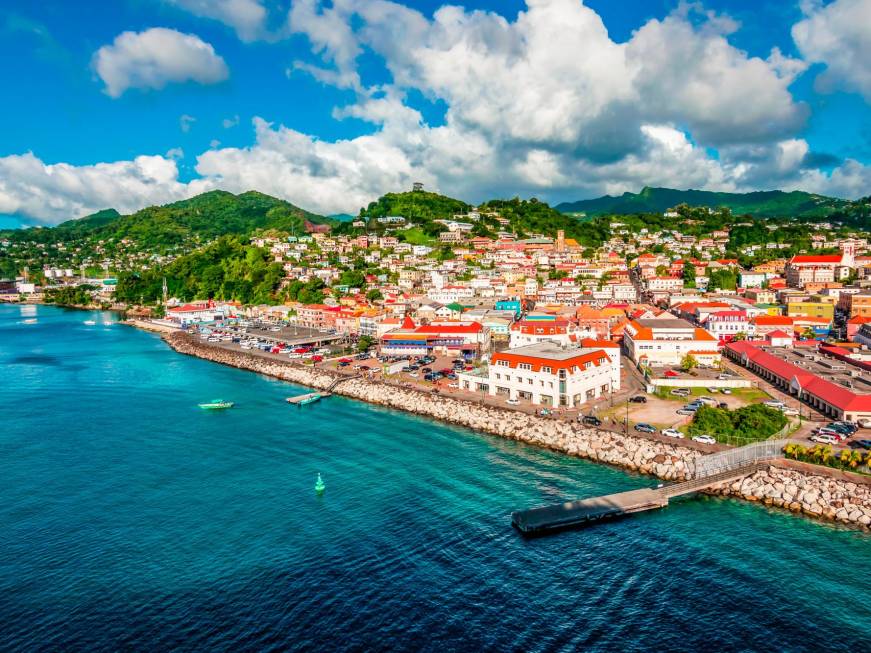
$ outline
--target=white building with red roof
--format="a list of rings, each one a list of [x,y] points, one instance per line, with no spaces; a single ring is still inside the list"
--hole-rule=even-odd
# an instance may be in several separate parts
[[[545,407],[560,407],[573,408],[618,390],[620,385],[619,359],[613,359],[609,353],[613,350],[600,348],[582,349],[564,348],[550,341],[511,349],[493,354],[486,370],[458,374],[459,386],[465,390],[503,397],[507,400],[521,400]]]
[[[675,318],[655,318],[649,319],[632,320],[626,326],[623,333],[623,343],[626,354],[637,364],[646,364],[652,366],[664,366],[679,365],[686,355],[692,355],[700,364],[713,365],[719,362],[720,358],[717,339],[707,331],[684,320]]]
[[[786,279],[789,286],[797,288],[804,288],[807,284],[830,283],[847,277],[856,265],[855,257],[856,249],[856,241],[848,240],[841,244],[842,253],[831,255],[794,255],[786,265]]]
[[[381,353],[386,355],[419,356],[430,354],[456,355],[471,358],[477,357],[490,350],[490,331],[479,322],[467,321],[454,321],[434,322],[424,325],[417,326],[410,316],[406,316],[400,328],[391,330],[383,334],[380,339]]]

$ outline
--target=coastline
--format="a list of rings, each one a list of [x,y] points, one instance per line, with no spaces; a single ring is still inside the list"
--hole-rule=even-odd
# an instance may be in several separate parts
[[[342,379],[330,392],[342,396],[415,414],[497,436],[645,474],[669,481],[687,480],[693,476],[696,459],[710,450],[660,440],[661,435],[652,437],[599,430],[463,400],[336,373],[328,370],[305,367],[287,361],[266,359],[255,355],[207,345],[187,333],[149,328],[158,332],[175,352],[254,372],[320,390],[326,390],[337,380]],[[765,468],[739,481],[710,488],[706,493],[759,502],[809,516],[867,529],[871,526],[871,477],[787,460],[774,460]],[[144,328],[137,320],[131,325]]]

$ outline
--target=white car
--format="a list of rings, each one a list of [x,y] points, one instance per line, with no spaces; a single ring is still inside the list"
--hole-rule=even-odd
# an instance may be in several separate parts
[[[519,405],[519,400],[515,399],[507,399],[505,403],[514,406]]]
[[[719,389],[715,387],[708,387],[707,389],[710,393],[714,394],[719,392]]]
[[[785,408],[785,404],[778,400],[771,400],[763,402],[765,406],[781,410]]]
[[[722,394],[729,395],[731,394],[731,390],[728,388],[723,388],[721,391]]]
[[[785,406],[780,409],[783,414],[789,416],[795,416],[799,414],[799,412],[797,409],[786,406]]]
[[[836,437],[826,434],[817,434],[810,437],[811,441],[824,444],[836,444],[840,441]]]
[[[692,437],[692,440],[700,443],[709,444],[716,444],[716,439],[709,435],[699,435]]]
[[[664,435],[668,437],[679,438],[683,439],[685,437],[684,434],[677,430],[672,428],[668,428],[661,431],[662,435]]]
[[[704,403],[705,404],[716,406],[718,402],[713,398],[705,396],[700,396],[702,397],[698,397],[695,401]]]
[[[453,382],[447,385],[450,388],[459,388],[459,384],[457,382]]]

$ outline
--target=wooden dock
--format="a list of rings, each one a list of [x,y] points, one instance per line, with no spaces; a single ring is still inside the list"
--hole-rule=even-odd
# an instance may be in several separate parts
[[[762,465],[755,463],[701,478],[654,488],[646,488],[548,506],[512,512],[512,525],[526,535],[536,535],[580,526],[601,520],[617,518],[626,515],[666,507],[671,498],[696,492],[720,483],[729,482],[742,478],[758,470]]]
[[[286,401],[291,404],[298,404],[309,401],[311,399],[316,397],[319,398],[325,398],[330,396],[330,393],[326,392],[313,392],[286,398]]]

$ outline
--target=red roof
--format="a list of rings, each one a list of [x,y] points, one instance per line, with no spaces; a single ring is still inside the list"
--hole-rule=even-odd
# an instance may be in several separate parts
[[[412,330],[416,328],[416,325],[410,315],[406,315],[402,323],[401,328],[403,329]]]
[[[850,390],[811,373],[766,352],[747,341],[740,341],[727,344],[726,348],[746,356],[754,363],[790,383],[795,379],[803,390],[815,396],[819,399],[843,411],[850,411],[871,412],[871,395],[859,395]]]
[[[483,330],[483,325],[476,322],[468,323],[434,323],[417,327],[416,330],[417,333],[429,333],[433,334],[444,333],[477,333]]]
[[[842,260],[842,255],[794,255],[790,261],[790,264],[840,264]]]

